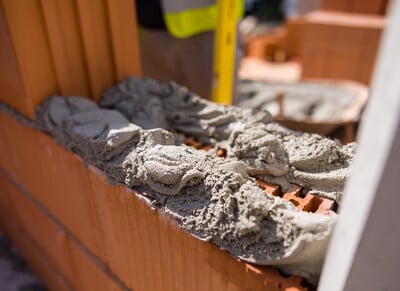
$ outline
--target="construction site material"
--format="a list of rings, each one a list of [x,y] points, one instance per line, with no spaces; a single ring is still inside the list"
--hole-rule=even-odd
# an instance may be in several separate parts
[[[385,15],[389,0],[323,0],[321,5],[321,9],[326,10],[339,11],[344,12],[355,13],[378,14]]]
[[[273,122],[271,116],[267,111],[223,106],[204,100],[173,83],[161,85],[149,79],[138,79],[131,77],[118,85],[106,90],[100,103],[103,107],[115,109],[125,115],[129,121],[146,129],[158,122],[157,127],[172,131],[179,131],[194,137],[198,140],[226,150],[228,157],[244,162],[248,166],[249,173],[270,183],[280,185],[283,191],[288,191],[295,184],[308,188],[315,193],[339,202],[343,192],[344,181],[349,174],[349,166],[354,154],[355,144],[349,144],[344,146],[318,135],[307,134],[291,131]],[[143,114],[158,117],[150,122],[146,119],[137,118]],[[150,104],[157,104],[153,108]]]
[[[72,95],[77,94],[95,99],[99,97],[104,89],[114,83],[120,81],[129,74],[140,75],[140,64],[137,37],[135,7],[135,1],[123,0],[117,2],[103,0],[93,1],[83,0],[76,3],[69,1],[50,2],[46,1],[24,1],[2,0],[0,7],[0,76],[0,100],[8,104],[18,111],[33,120],[35,108],[44,98],[55,92],[66,95]]]
[[[316,121],[340,121],[346,114],[346,110],[354,103],[357,98],[357,92],[351,91],[334,84],[323,84],[316,82],[306,81],[295,83],[283,84],[269,83],[246,80],[241,82],[239,89],[240,101],[239,106],[245,108],[261,108],[267,110],[274,116],[279,115],[279,109],[283,106],[283,116],[292,119],[302,120],[310,117]],[[280,107],[277,96],[282,95],[284,104]]]
[[[86,99],[53,97],[46,102],[39,112],[40,124],[59,141],[105,172],[111,179],[124,184],[139,193],[143,192],[153,200],[153,205],[159,205],[163,211],[176,219],[181,227],[202,240],[211,241],[232,254],[246,261],[264,265],[280,265],[283,271],[308,278],[312,282],[316,283],[335,217],[298,211],[291,203],[279,198],[266,195],[247,174],[246,163],[229,159],[221,159],[213,155],[183,146],[176,145],[172,134],[162,129],[144,130],[130,123],[118,111],[101,109]]]
[[[210,240],[239,258],[260,264],[282,265],[282,269],[288,272],[301,275],[315,282],[323,260],[323,255],[335,217],[297,211],[293,205],[278,197],[265,195],[248,174],[260,176],[270,175],[278,178],[288,173],[290,164],[294,179],[304,180],[313,191],[327,190],[324,194],[339,200],[340,193],[335,191],[342,188],[354,147],[342,147],[322,137],[291,132],[271,122],[268,112],[252,112],[233,107],[223,107],[201,99],[175,84],[160,85],[153,81],[128,78],[125,82],[106,91],[102,104],[111,107],[114,103],[132,109],[142,111],[138,104],[150,108],[142,102],[135,102],[136,106],[128,103],[135,97],[161,106],[154,107],[164,113],[161,123],[168,128],[173,127],[208,141],[226,145],[227,159],[221,159],[215,156],[180,145],[171,133],[159,128],[145,130],[130,122],[119,111],[99,108],[96,104],[86,99],[75,97],[66,98],[54,97],[47,100],[38,112],[38,126],[53,135],[58,141],[79,154],[86,160],[105,171],[110,178],[152,198],[154,203],[177,220],[181,226],[202,240]],[[262,151],[254,156],[248,154],[254,151]],[[283,189],[291,186],[280,183]],[[159,118],[162,114],[148,114]],[[317,174],[332,170],[324,175]],[[275,229],[272,236],[270,229]]]
[[[367,101],[368,95],[368,89],[363,85],[355,82],[340,80],[309,80],[293,83],[271,83],[259,81],[243,80],[239,87],[239,106],[245,108],[261,108],[267,110],[273,115],[275,120],[287,127],[291,129],[317,133],[327,135],[340,126],[346,126],[358,121],[361,117],[361,113]],[[279,105],[277,98],[278,94],[283,94],[283,104]],[[347,140],[354,140],[354,132],[350,132]],[[279,114],[279,110],[283,110],[283,114]]]
[[[302,78],[330,78],[347,79],[357,81],[369,85],[380,41],[381,34],[385,26],[386,20],[384,16],[325,11],[316,11],[303,16],[303,20],[304,26],[302,32],[302,52],[301,56],[303,68],[302,74]]]
[[[178,227],[176,221],[152,205],[150,201],[121,185],[112,185],[105,175],[93,166],[89,166],[77,156],[56,143],[52,138],[19,122],[9,114],[0,111],[0,163],[1,167],[0,182],[0,227],[14,243],[35,272],[51,290],[200,290],[264,290],[273,291],[294,290],[299,291],[314,290],[301,277],[281,275],[276,268],[249,264],[233,258],[213,244],[196,239]]]
[[[262,180],[266,176],[280,175],[292,172],[294,177],[304,174],[312,189],[317,190],[321,185],[324,190],[336,188],[342,191],[344,177],[333,177],[338,173],[347,173],[354,149],[350,146],[343,147],[322,137],[292,132],[271,122],[271,116],[266,112],[220,106],[201,99],[173,83],[161,85],[151,80],[130,79],[106,91],[101,104],[112,108],[115,100],[127,110],[144,111],[140,106],[130,106],[133,98],[138,98],[136,105],[142,105],[158,118],[146,122],[148,127],[160,122],[169,127],[191,134],[195,137],[226,150],[227,157],[222,159],[214,155],[183,146],[178,138],[168,131],[159,128],[145,130],[129,121],[121,112],[111,109],[100,108],[93,102],[87,99],[76,97],[65,98],[55,97],[48,99],[38,111],[37,126],[51,133],[55,139],[101,169],[113,180],[124,184],[150,199],[149,204],[152,208],[159,206],[161,210],[176,219],[179,225],[201,240],[209,240],[243,260],[260,264],[278,265],[284,272],[302,275],[315,283],[318,277],[335,217],[301,211],[291,203],[281,198],[266,194],[247,173],[258,175]],[[92,241],[91,232],[85,232],[81,226],[82,239],[100,258],[104,255]],[[306,173],[308,169],[319,170],[334,170],[326,175],[321,175],[317,183]],[[242,156],[254,150],[263,151],[252,158]],[[325,142],[323,152],[313,146],[321,141]],[[304,140],[302,151],[298,151],[295,145]],[[335,199],[340,198],[340,192],[330,191]],[[247,145],[246,140],[255,141],[254,145]],[[19,114],[7,109],[14,117]],[[282,189],[291,186],[280,183]],[[159,105],[150,110],[149,104]],[[329,196],[328,192],[318,194]]]
[[[277,63],[269,62],[254,58],[245,57],[241,61],[239,71],[238,73],[239,79],[243,79],[260,80],[270,82],[296,82],[300,80],[301,72],[301,65],[297,62],[292,61],[283,63]]]

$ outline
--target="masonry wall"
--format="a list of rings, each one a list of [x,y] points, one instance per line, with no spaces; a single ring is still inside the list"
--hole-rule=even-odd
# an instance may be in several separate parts
[[[120,185],[111,185],[99,170],[86,164],[78,157],[57,144],[48,136],[24,125],[2,111],[0,117],[1,132],[0,154],[0,218],[1,228],[12,240],[33,269],[52,290],[119,290],[123,289],[140,290],[308,290],[303,279],[295,276],[284,277],[274,268],[256,266],[239,261],[212,244],[198,240],[179,228],[174,221],[157,210],[153,210],[145,199]]]
[[[8,113],[0,110],[0,230],[10,238],[33,270],[50,290],[291,290],[308,290],[303,279],[295,276],[285,277],[272,267],[259,267],[239,261],[210,243],[198,240],[179,228],[173,220],[152,207],[143,197],[120,185],[112,185],[99,170],[86,164],[81,158],[66,150],[45,134],[31,128]],[[137,46],[134,1],[128,0],[62,0],[58,1],[36,0],[15,1],[11,0],[0,0],[0,100],[30,119],[34,119],[36,105],[51,94],[80,95],[97,100],[102,90],[129,75],[140,75],[139,51]]]
[[[327,11],[316,11],[308,14],[303,18],[301,52],[302,66],[303,64],[302,78],[323,78],[348,79],[360,82],[367,85],[370,84],[380,43],[381,36],[386,23],[385,16]]]

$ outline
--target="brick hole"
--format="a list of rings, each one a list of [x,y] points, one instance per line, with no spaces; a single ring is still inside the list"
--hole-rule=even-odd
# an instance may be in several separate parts
[[[280,196],[281,198],[282,194],[281,191],[280,186],[267,183],[267,182],[257,179],[257,183],[262,190],[263,190],[268,194],[276,196]]]
[[[309,193],[309,189],[295,185],[286,193],[281,192],[280,186],[268,183],[259,179],[256,179],[258,185],[266,194],[281,197],[286,200],[291,202],[298,208],[303,211],[318,213],[326,215],[331,215],[335,214],[338,207],[336,202],[332,200],[314,195]],[[189,146],[193,147],[199,150],[208,151],[214,148],[212,145],[199,141],[195,138],[190,136],[186,136],[178,131],[174,131],[174,133],[182,135],[186,137],[184,143]],[[228,155],[226,149],[218,148],[216,154],[220,157],[224,158]]]
[[[199,141],[192,137],[187,137],[184,142],[186,145],[194,147],[196,149],[202,149],[205,145],[204,143]]]
[[[287,201],[289,201],[295,205],[297,207],[299,204],[300,203],[296,200],[294,199],[290,199]]]
[[[226,158],[227,157],[227,153],[226,149],[220,148],[218,148],[217,151],[217,155],[220,157]]]
[[[305,202],[303,209],[303,211],[312,212],[316,212],[323,200],[322,198],[311,194],[307,194],[304,199],[303,201]]]

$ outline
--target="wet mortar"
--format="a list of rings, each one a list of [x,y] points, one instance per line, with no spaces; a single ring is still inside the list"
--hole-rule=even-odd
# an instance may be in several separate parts
[[[57,141],[106,173],[109,179],[125,185],[136,192],[145,194],[164,212],[175,218],[181,227],[199,239],[210,241],[244,261],[264,265],[276,265],[282,272],[303,276],[313,283],[317,282],[336,217],[333,211],[327,215],[298,210],[293,201],[307,196],[300,191],[299,195],[283,199],[296,184],[317,197],[329,198],[339,203],[355,149],[354,143],[344,146],[320,136],[291,131],[273,122],[270,114],[265,111],[222,106],[201,99],[174,83],[160,84],[152,80],[129,77],[118,85],[105,90],[99,106],[90,100],[75,96],[68,97],[54,96],[48,99],[38,108],[34,127],[48,133]],[[194,147],[184,146],[185,136],[191,136]],[[274,188],[277,196],[265,194]],[[205,146],[208,151],[201,150]]]

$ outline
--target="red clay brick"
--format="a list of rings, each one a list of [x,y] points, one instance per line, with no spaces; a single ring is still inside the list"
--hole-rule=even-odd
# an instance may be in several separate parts
[[[326,215],[333,215],[336,206],[336,202],[332,200],[312,194],[308,193],[303,197],[301,196],[302,192],[301,188],[296,185],[293,189],[282,195],[282,197],[287,200],[295,204],[298,209],[309,212],[314,212]]]
[[[291,57],[296,57],[300,56],[303,43],[303,30],[304,26],[303,21],[300,17],[295,19],[291,19],[286,21],[285,26],[287,30],[287,36],[285,42],[285,48],[290,58]]]
[[[327,10],[332,10],[346,12],[354,13],[377,14],[385,14],[386,8],[388,1],[386,0],[323,0],[321,6],[322,9]]]
[[[43,23],[41,6],[39,2],[31,1],[2,1],[6,21],[8,25],[13,46],[19,68],[26,93],[33,107],[46,97],[57,92],[57,81],[53,65],[50,57],[52,54],[48,44],[48,38]]]
[[[97,264],[88,253],[81,248],[75,241],[71,239],[67,233],[56,224],[23,194],[11,183],[6,183],[6,187],[13,200],[14,204],[18,205],[17,213],[18,217],[18,221],[23,229],[23,233],[35,243],[47,259],[52,262],[58,271],[70,281],[77,290],[121,290],[121,287],[106,273]],[[54,279],[55,275],[45,274],[45,281]]]
[[[304,15],[304,20],[303,47],[301,57],[303,66],[302,77],[307,78],[334,78],[338,79],[342,78],[349,79],[361,82],[365,84],[369,84],[373,66],[380,40],[380,36],[385,26],[385,18],[381,16],[322,11],[318,11]]]
[[[8,104],[21,113],[33,119],[34,117],[34,111],[33,104],[27,95],[21,77],[21,73],[19,68],[10,34],[9,28],[5,18],[3,7],[0,4],[0,64],[1,62],[0,71],[0,100]]]
[[[6,224],[10,218],[11,217],[16,217],[16,207],[13,202],[11,197],[12,193],[10,192],[8,184],[10,183],[7,178],[1,171],[0,174],[0,224]]]
[[[337,206],[335,201],[329,199],[323,198],[321,199],[323,199],[318,208],[315,212],[318,213],[326,215],[332,215],[336,212],[334,211],[336,207]]]
[[[27,127],[4,113],[0,113],[0,122],[6,124],[3,132],[9,149],[11,149],[11,162],[9,175],[13,177],[20,184],[73,233],[93,252],[104,260],[102,246],[92,194],[88,175],[81,159],[54,142],[51,137]]]
[[[76,272],[75,284],[76,290],[105,290],[103,291],[123,290],[121,286],[115,281],[106,273],[84,252],[80,246],[73,242],[70,246],[70,252],[73,259],[74,265]]]
[[[246,264],[231,257],[227,252],[219,250],[216,246],[210,243],[201,241],[191,236],[177,226],[175,221],[163,214],[150,209],[146,202],[131,191],[122,186],[110,186],[104,175],[94,168],[89,166],[92,185],[94,190],[108,256],[111,269],[131,288],[139,290],[159,290],[158,288],[165,290],[248,290],[285,290],[285,288],[294,287],[298,290],[307,290],[301,286],[303,279],[296,277],[283,278],[274,268],[259,268],[257,273],[247,269]]]
[[[219,148],[217,151],[217,155],[220,157],[224,157],[224,159],[227,155],[227,151],[225,149]]]
[[[28,237],[38,245],[43,252],[48,258],[66,278],[72,282],[76,274],[71,264],[72,263],[70,255],[68,250],[70,241],[66,233],[46,217],[46,215],[33,205],[31,201],[14,186],[8,179],[4,184],[7,192],[10,196],[14,205],[17,205],[16,212],[12,217],[16,218],[19,224]]]
[[[126,0],[115,1],[103,0],[100,4],[95,1],[83,0],[76,3],[69,1],[3,1],[0,20],[0,58],[2,66],[0,70],[0,91],[2,100],[9,104],[27,116],[33,119],[34,115],[34,106],[38,104],[49,95],[57,93],[83,95],[98,100],[106,87],[117,82],[130,75],[140,76],[140,62],[137,37],[137,31],[134,1]]]
[[[16,247],[18,251],[23,257],[34,274],[38,276],[43,284],[50,290],[59,291],[70,291],[74,290],[70,284],[66,282],[63,276],[57,272],[54,267],[49,261],[37,247],[26,235],[23,231],[21,231],[15,223],[9,222],[8,221],[7,226],[10,231],[7,232],[7,236],[13,243]]]
[[[281,196],[281,194],[280,187],[276,185],[271,184],[261,180],[257,179],[257,182],[260,188],[261,188],[268,194],[270,194],[276,196]]]
[[[186,145],[191,146],[197,149],[203,149],[204,145],[204,143],[198,141],[194,138],[192,137],[188,137],[187,139],[186,137],[185,143]]]

